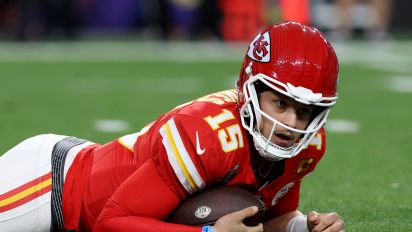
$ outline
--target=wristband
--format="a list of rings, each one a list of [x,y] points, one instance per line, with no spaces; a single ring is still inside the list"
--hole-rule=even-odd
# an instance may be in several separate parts
[[[307,226],[307,217],[303,215],[301,215],[293,218],[289,221],[286,228],[286,232],[309,232]]]
[[[207,226],[203,226],[201,232],[214,232],[212,231],[213,227],[209,225],[205,225]]]

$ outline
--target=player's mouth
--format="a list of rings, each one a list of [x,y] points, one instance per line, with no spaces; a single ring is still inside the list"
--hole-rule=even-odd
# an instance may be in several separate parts
[[[273,142],[278,145],[284,147],[288,147],[292,145],[293,145],[294,141],[293,136],[290,134],[286,133],[282,133],[278,132],[277,134],[276,132],[272,138],[272,142]]]

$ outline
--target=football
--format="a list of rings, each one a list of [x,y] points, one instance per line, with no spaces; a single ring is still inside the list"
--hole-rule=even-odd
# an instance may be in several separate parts
[[[224,186],[218,186],[216,187],[208,188],[207,190],[199,192],[188,198],[181,203],[170,216],[170,222],[181,224],[197,226],[212,225],[221,217],[232,212],[238,211],[250,206],[258,206],[258,212],[253,216],[245,219],[243,223],[248,226],[256,226],[261,222],[266,209],[263,201],[262,201],[256,196],[238,187]]]

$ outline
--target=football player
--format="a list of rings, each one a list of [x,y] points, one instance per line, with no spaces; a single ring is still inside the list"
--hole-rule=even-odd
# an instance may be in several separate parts
[[[0,158],[0,231],[60,231],[64,229],[76,231],[170,231],[189,232],[284,231],[293,232],[316,231],[344,231],[344,222],[338,214],[311,212],[306,216],[298,210],[300,184],[304,177],[313,171],[325,153],[326,137],[323,127],[331,108],[337,101],[338,61],[332,46],[317,29],[292,22],[284,22],[267,27],[252,40],[247,50],[235,90],[229,90],[209,95],[177,107],[146,126],[141,131],[121,137],[109,143],[102,145],[73,137],[54,135],[40,135],[26,140],[9,151]],[[239,186],[260,197],[268,209],[265,220],[257,226],[249,227],[242,223],[243,219],[256,213],[257,207],[252,207],[223,216],[213,226],[195,227],[168,222],[168,215],[189,195],[216,184]]]

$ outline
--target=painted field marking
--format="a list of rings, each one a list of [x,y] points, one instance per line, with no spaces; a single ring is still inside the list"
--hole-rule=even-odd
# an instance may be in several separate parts
[[[389,89],[396,92],[407,93],[412,93],[412,76],[399,76],[391,78],[388,81],[388,85],[387,85]]]
[[[328,132],[341,133],[356,133],[360,131],[360,127],[359,123],[350,120],[342,119],[329,119],[326,124],[326,128]]]
[[[130,127],[129,123],[123,120],[117,119],[100,119],[95,121],[95,127],[98,131],[102,132],[106,132],[110,133],[115,132],[125,132],[129,130],[131,128]]]

